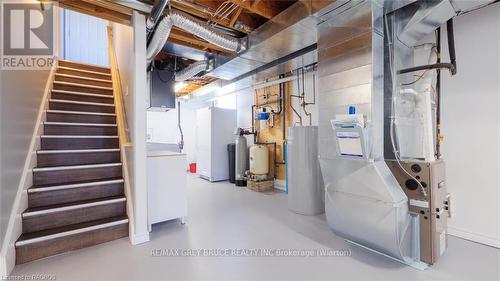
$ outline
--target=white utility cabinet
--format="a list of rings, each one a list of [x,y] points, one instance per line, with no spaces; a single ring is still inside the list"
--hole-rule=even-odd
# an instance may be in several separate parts
[[[235,142],[236,137],[234,134],[236,127],[236,110],[212,107],[197,110],[197,120],[196,129],[197,141],[196,145],[197,169],[199,176],[210,181],[221,181],[229,179],[227,145]]]
[[[180,219],[183,224],[187,213],[187,162],[185,154],[171,151],[153,149],[148,151],[147,164],[147,179],[148,201],[148,219],[150,230],[152,224],[175,219]]]

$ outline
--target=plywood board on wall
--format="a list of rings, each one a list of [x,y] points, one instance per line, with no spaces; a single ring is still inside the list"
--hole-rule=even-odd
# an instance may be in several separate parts
[[[268,128],[260,131],[259,122],[254,120],[256,129],[259,134],[257,142],[273,143],[276,142],[276,151],[274,151],[274,145],[270,144],[268,145],[269,151],[269,165],[270,169],[269,173],[272,177],[275,173],[276,168],[276,179],[284,180],[286,178],[285,165],[281,164],[274,165],[274,155],[276,152],[276,158],[278,162],[283,161],[284,151],[284,145],[286,141],[287,133],[287,128],[293,125],[293,113],[290,104],[290,97],[292,88],[290,82],[284,84],[284,99],[285,107],[280,114],[274,114],[274,126],[270,127],[268,122]],[[256,90],[254,96],[254,103],[256,106],[256,112],[258,108],[266,107],[268,113],[272,110],[279,112],[279,103],[274,101],[279,101],[279,85],[274,85],[266,88]],[[286,118],[285,123],[285,137],[283,137],[283,118]]]

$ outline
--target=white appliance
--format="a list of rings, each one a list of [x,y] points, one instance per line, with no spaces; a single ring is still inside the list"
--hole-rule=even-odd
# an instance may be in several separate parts
[[[175,219],[180,219],[181,223],[184,223],[184,220],[187,215],[187,162],[185,154],[162,149],[162,146],[148,146],[147,171],[148,208],[148,216],[149,228],[151,232],[151,225],[157,223]]]
[[[210,181],[221,181],[229,179],[227,145],[234,142],[234,134],[236,127],[236,111],[231,109],[227,109],[212,107],[200,109],[197,112],[196,136],[197,135],[196,151],[197,159],[197,168],[199,176]]]

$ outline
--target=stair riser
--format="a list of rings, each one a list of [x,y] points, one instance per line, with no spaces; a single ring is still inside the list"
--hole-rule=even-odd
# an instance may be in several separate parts
[[[97,86],[106,87],[112,87],[112,82],[110,81],[99,81],[93,80],[83,79],[76,77],[71,77],[56,75],[55,81],[67,82],[81,84]]]
[[[80,149],[96,149],[119,148],[119,138],[41,138],[41,150],[57,150]]]
[[[115,108],[112,106],[91,105],[83,104],[67,103],[50,101],[49,104],[49,109],[54,110],[75,111],[89,112],[106,113],[115,113]]]
[[[53,99],[65,100],[78,101],[89,102],[102,103],[113,104],[115,99],[111,98],[101,97],[89,96],[73,94],[61,93],[56,92],[52,92],[51,97]]]
[[[91,246],[110,241],[128,236],[128,223],[119,225],[73,235],[49,240],[17,247],[16,248],[16,264],[20,264],[46,257]]]
[[[77,209],[53,213],[26,218],[23,218],[22,225],[23,229],[23,233],[29,233],[54,228],[97,220],[106,218],[122,216],[126,214],[126,202],[121,202],[103,205]]]
[[[56,73],[63,74],[78,76],[83,77],[100,79],[105,80],[111,80],[111,77],[107,75],[95,73],[90,73],[76,70],[64,69],[59,68]]]
[[[30,208],[48,206],[58,204],[72,203],[84,200],[89,200],[115,196],[120,196],[124,195],[124,183],[113,183],[111,184],[105,184],[93,186],[82,187],[60,190],[30,193],[28,195],[28,207]]]
[[[116,163],[120,162],[120,151],[114,152],[96,152],[74,153],[63,153],[37,154],[37,167],[42,167],[65,166],[76,165],[97,164],[112,163]]]
[[[57,90],[61,90],[79,92],[92,93],[106,95],[113,95],[113,90],[111,89],[106,89],[94,88],[81,85],[77,85],[57,84],[56,83],[53,85],[53,89]]]
[[[85,70],[97,72],[108,73],[109,75],[110,71],[109,68],[100,67],[98,66],[88,65],[72,62],[63,61],[59,61],[59,66],[72,68]]]
[[[83,114],[74,114],[56,113],[52,113],[48,112],[47,115],[47,122],[59,122],[82,123],[88,123],[111,124],[116,124],[116,116],[91,115]]]
[[[44,135],[82,135],[113,136],[117,136],[117,127],[113,127],[85,126],[61,125],[50,125],[44,124]]]
[[[122,178],[122,166],[112,166],[110,167],[104,167],[81,169],[62,170],[50,171],[33,171],[33,185],[37,186],[42,185],[64,184],[69,183],[75,182],[92,181],[100,180],[112,178]]]

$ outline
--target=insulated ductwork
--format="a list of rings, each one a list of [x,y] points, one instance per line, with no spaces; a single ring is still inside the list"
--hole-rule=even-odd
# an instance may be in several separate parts
[[[230,51],[238,52],[244,49],[244,48],[239,39],[230,37],[223,34],[211,27],[205,24],[197,22],[197,21],[175,12],[164,17],[159,24],[155,32],[147,49],[147,56],[148,62],[152,61],[162,48],[166,42],[173,26],[175,26],[179,28],[203,39],[213,44]]]
[[[207,71],[211,70],[211,66],[210,61],[206,60],[208,61],[202,61],[196,62],[179,71],[178,70],[175,74],[175,81],[180,82],[180,81],[184,81],[188,79],[193,77],[199,73],[203,71]]]
[[[147,35],[148,40],[152,34],[152,32],[158,20],[162,14],[165,8],[168,3],[168,0],[160,0],[160,1],[156,3],[153,7],[149,16],[147,19],[146,23]]]

